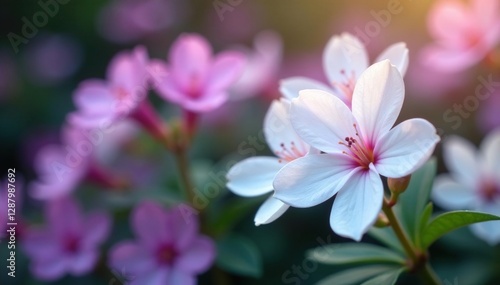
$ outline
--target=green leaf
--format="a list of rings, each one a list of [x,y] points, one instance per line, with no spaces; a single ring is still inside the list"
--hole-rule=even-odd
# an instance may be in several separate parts
[[[417,247],[422,249],[422,241],[421,237],[423,231],[426,227],[432,214],[433,209],[433,205],[432,202],[429,202],[422,213],[417,228],[415,240],[416,240],[416,245]]]
[[[419,220],[426,204],[429,202],[429,198],[437,168],[436,158],[431,158],[428,162],[415,172],[412,175],[410,183],[406,191],[399,196],[399,200],[395,208],[402,223],[410,237],[415,243],[415,239]]]
[[[259,278],[262,274],[262,258],[256,245],[250,240],[241,236],[231,235],[217,242],[217,247],[218,253],[216,263],[221,269],[239,275]]]
[[[252,212],[256,212],[256,208],[264,201],[260,198],[247,198],[243,199],[239,198],[235,198],[228,201],[222,205],[222,209],[220,208],[213,212],[213,216],[210,220],[211,224],[209,228],[211,232],[215,235],[220,235],[224,233],[232,227],[247,215]]]
[[[366,280],[370,278],[387,272],[391,272],[395,270],[400,268],[398,267],[386,265],[369,265],[371,266],[366,266],[350,269],[331,275],[320,281],[315,285],[357,285]]]
[[[422,239],[422,243],[424,248],[428,248],[431,244],[442,236],[448,233],[461,227],[476,223],[489,221],[500,220],[500,217],[486,213],[469,211],[452,211],[440,215],[436,217],[428,224],[423,232]]]
[[[400,268],[398,269],[394,269],[388,272],[384,273],[364,282],[360,285],[378,285],[382,284],[387,285],[391,285],[395,284],[400,274],[403,272],[404,268]]]
[[[369,231],[368,234],[374,238],[375,239],[389,247],[403,254],[405,254],[405,252],[400,242],[397,238],[392,228],[387,227],[383,228],[372,227]]]
[[[310,250],[306,254],[307,257],[317,262],[327,264],[344,264],[367,263],[386,263],[405,264],[405,260],[404,257],[387,248],[369,244],[359,243],[343,243],[341,244],[333,244],[320,247]]]

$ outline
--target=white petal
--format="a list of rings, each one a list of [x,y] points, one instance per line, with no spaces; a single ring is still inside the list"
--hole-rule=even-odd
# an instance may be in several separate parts
[[[269,192],[273,190],[273,181],[276,174],[283,166],[276,157],[250,157],[239,162],[232,167],[228,172],[226,176],[228,181],[227,186],[232,192],[238,195],[246,197],[258,196]]]
[[[313,154],[297,159],[289,163],[277,174],[273,184],[275,191],[274,197],[292,206],[302,208],[315,206],[327,200],[337,193],[349,178],[354,171],[350,157],[342,154],[326,154],[312,155]]]
[[[384,193],[382,182],[377,172],[373,168],[370,164],[370,170],[366,171],[360,170],[352,176],[337,195],[334,202],[330,218],[330,224],[333,231],[340,236],[351,238],[359,242],[362,237],[375,222],[379,213],[381,210]]]
[[[476,223],[471,226],[471,230],[479,237],[487,242],[492,246],[497,245],[500,241],[500,221],[489,221],[491,222]],[[500,216],[500,199],[496,199],[498,200],[492,203],[485,204],[479,207],[478,211]]]
[[[463,209],[473,209],[477,203],[479,197],[476,196],[475,190],[471,188],[457,182],[449,175],[440,175],[435,179],[431,196],[433,201],[434,201],[440,206],[446,209],[454,210]]]
[[[375,155],[377,159],[375,167],[380,174],[387,177],[396,178],[402,177],[412,173],[423,165],[430,157],[437,143],[440,139],[433,125],[424,119],[411,119],[405,121],[398,125],[383,136],[375,147]]]
[[[365,71],[358,80],[354,90],[352,104],[352,112],[354,116],[359,124],[359,129],[368,143],[375,145],[377,140],[391,129],[395,122],[401,110],[404,99],[404,83],[401,75],[397,69],[391,65],[388,59],[374,64]]]
[[[385,49],[377,58],[375,62],[378,62],[387,59],[398,69],[402,76],[404,76],[406,72],[408,66],[409,60],[409,52],[407,47],[405,43],[401,42],[392,45]]]
[[[289,148],[292,141],[300,152],[304,154],[310,149],[302,140],[295,131],[290,121],[289,112],[290,114],[290,101],[284,99],[273,101],[264,119],[264,132],[266,140],[269,146],[274,153],[282,151],[282,144],[284,144]]]
[[[286,212],[286,211],[290,206],[275,198],[271,196],[263,203],[256,214],[254,221],[256,226],[273,222]]]
[[[470,187],[474,187],[478,184],[479,175],[478,168],[479,170],[478,153],[474,145],[472,145],[469,141],[457,136],[450,136],[444,141],[443,150],[443,157],[447,167],[453,176],[460,182],[465,184]]]
[[[324,152],[330,153],[342,151],[344,149],[337,143],[349,136],[355,137],[354,123],[354,119],[350,110],[340,99],[324,91],[316,90],[305,90],[300,92],[299,98],[293,99],[290,114],[290,119],[295,130],[304,141],[310,145]]]
[[[317,89],[329,92],[334,93],[332,88],[318,81],[311,79],[303,77],[293,77],[282,80],[280,83],[280,91],[283,95],[287,99],[291,100],[299,96],[299,91],[309,89]]]
[[[484,169],[489,172],[493,175],[500,170],[500,127],[490,133],[484,140],[481,145],[480,149],[483,156],[484,165]]]
[[[348,33],[344,33],[340,36],[335,36],[330,39],[323,53],[323,65],[328,79],[330,83],[337,82],[345,82],[345,74],[351,75],[352,71],[357,79],[368,66],[368,56],[365,47],[358,38]]]

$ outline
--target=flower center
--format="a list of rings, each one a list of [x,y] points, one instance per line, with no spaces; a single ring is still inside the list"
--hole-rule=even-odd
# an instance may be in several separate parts
[[[496,198],[496,197],[500,197],[500,190],[494,182],[490,180],[484,180],[486,181],[482,183],[480,190],[481,195],[485,201],[489,202],[493,202]]]
[[[345,137],[344,141],[340,141],[339,144],[343,145],[348,148],[348,151],[343,151],[343,153],[353,158],[356,164],[360,166],[365,169],[369,169],[369,165],[375,162],[375,157],[373,152],[373,148],[364,143],[362,139],[359,135],[356,124],[353,124],[355,130],[355,134],[357,138],[349,137]]]
[[[64,242],[64,246],[63,246],[65,251],[71,253],[75,253],[78,251],[80,242],[79,243],[79,238],[74,235],[69,235],[65,238]]]
[[[296,145],[293,141],[291,142],[290,143],[290,147],[286,147],[285,143],[280,143],[281,149],[280,151],[275,151],[275,154],[280,158],[279,162],[282,163],[283,161],[285,162],[289,162],[293,160],[304,156],[307,152],[305,145],[301,142],[300,146],[298,148]]]
[[[332,84],[336,89],[344,95],[346,99],[350,102],[352,101],[352,97],[356,81],[356,77],[354,71],[352,71],[350,76],[348,76],[346,72],[343,68],[340,72],[343,77],[343,81],[341,82],[334,81]]]
[[[129,97],[129,93],[125,88],[121,87],[117,87],[114,93],[115,97],[120,101],[122,101]]]
[[[178,255],[178,253],[174,246],[170,244],[165,244],[160,247],[157,252],[157,261],[161,264],[172,265],[172,264]]]

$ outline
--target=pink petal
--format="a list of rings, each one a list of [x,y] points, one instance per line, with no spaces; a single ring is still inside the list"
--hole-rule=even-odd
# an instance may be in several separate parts
[[[185,90],[189,89],[192,85],[194,80],[198,86],[203,86],[205,82],[211,61],[212,54],[212,50],[210,45],[205,38],[196,34],[183,34],[176,40],[170,50],[169,59],[171,74],[178,83],[181,88]]]
[[[97,262],[99,257],[99,251],[95,250],[86,250],[77,254],[77,255],[72,256],[71,260],[68,265],[68,269],[72,274],[76,276],[80,276],[89,273],[93,269]]]
[[[227,52],[223,52],[219,54],[215,57],[212,65],[209,72],[206,89],[212,91],[221,90],[225,90],[229,88],[242,74],[244,70],[246,63],[246,57],[243,53],[232,51]]]
[[[169,219],[165,211],[161,206],[154,202],[146,201],[139,204],[134,210],[132,214],[131,221],[132,227],[136,236],[150,249],[154,250],[163,243],[171,241],[172,237],[171,229],[168,228],[169,224]]]
[[[319,150],[329,153],[339,153],[345,149],[338,143],[350,136],[355,137],[355,129],[353,126],[355,121],[349,108],[337,97],[324,91],[318,90],[302,90],[298,98],[292,100],[290,115],[290,119],[293,126],[298,135],[307,143],[311,146]]]
[[[178,258],[175,264],[175,269],[187,273],[194,274],[198,274],[203,272],[210,268],[215,258],[216,252],[214,242],[207,237],[201,236],[196,238],[196,239]]]
[[[186,283],[172,283],[168,281],[172,279],[172,272],[169,268],[163,267],[161,268],[154,269],[149,272],[133,277],[131,282],[127,285],[154,285],[179,284],[188,284]]]
[[[186,205],[180,205],[169,210],[168,215],[170,222],[169,228],[168,229],[174,237],[174,243],[178,251],[183,251],[187,248],[192,246],[192,243],[195,239],[198,233],[199,229],[199,224],[197,215],[195,210],[190,207]]]
[[[403,122],[391,130],[381,138],[375,148],[374,153],[376,157],[375,167],[380,174],[387,177],[396,178],[402,177],[412,173],[423,165],[429,158],[432,154],[436,145],[440,140],[433,125],[424,119],[411,119]]]
[[[60,252],[60,247],[54,235],[50,232],[45,229],[34,229],[28,228],[24,234],[21,243],[21,247],[26,254],[32,259],[42,259],[48,256],[52,256]]]
[[[331,227],[335,233],[341,236],[351,238],[359,242],[365,232],[366,233],[376,220],[381,210],[384,193],[382,182],[377,172],[373,168],[370,164],[370,171],[360,170],[354,174],[339,192],[336,197],[331,211],[330,222]]]
[[[354,90],[352,105],[352,113],[358,123],[358,127],[366,143],[370,144],[374,146],[379,138],[390,130],[394,124],[401,110],[404,99],[404,95],[405,89],[402,77],[396,67],[392,66],[388,59],[374,64],[365,71],[358,80]]]
[[[80,206],[72,199],[68,197],[58,199],[49,202],[45,209],[45,216],[47,217],[48,223],[55,236],[59,237],[61,239],[65,239],[68,234],[80,237],[84,230],[82,227],[84,223],[84,218],[82,214]]]
[[[125,241],[114,246],[110,251],[108,262],[109,266],[122,275],[127,276],[131,275],[135,277],[152,271],[157,268],[157,263],[153,254],[148,248],[145,248],[134,242],[129,241]]]
[[[194,99],[188,98],[178,102],[182,107],[188,110],[199,113],[209,112],[221,106],[227,101],[229,96],[227,92],[217,91],[219,92],[211,92],[203,94],[201,98]]]
[[[133,52],[128,51],[120,53],[113,58],[108,67],[107,74],[107,78],[112,86],[119,86],[131,92],[135,92],[141,86],[145,91],[147,88],[147,81],[148,79],[146,70],[147,60],[147,54],[144,48],[138,46]]]
[[[499,11],[499,0],[473,0],[472,3],[473,11],[475,16],[475,20],[478,21],[478,26],[484,31],[488,31],[493,26],[498,25],[499,21],[500,12]]]
[[[284,166],[277,174],[274,181],[274,186],[275,192],[274,197],[294,207],[311,207],[319,204],[333,197],[344,185],[355,170],[352,160],[349,156],[341,154],[311,154],[293,161]]]
[[[52,256],[51,260],[46,260],[40,261],[34,260],[32,263],[30,268],[32,273],[35,277],[39,279],[48,281],[55,280],[59,278],[64,276],[67,270],[67,261],[61,256]]]
[[[430,45],[421,50],[421,55],[424,65],[435,69],[442,72],[446,72],[450,73],[462,71],[467,68],[475,64],[485,57],[488,51],[485,49],[480,47],[455,50],[457,49],[451,49],[437,45]]]
[[[84,236],[82,242],[82,246],[85,248],[93,248],[99,246],[103,242],[104,242],[109,235],[111,229],[112,223],[109,215],[105,213],[93,213],[86,216],[85,229]]]
[[[190,274],[188,273],[183,272],[179,270],[174,270],[169,278],[169,283],[167,284],[173,284],[192,285],[196,285],[197,283],[196,278]]]
[[[102,80],[92,80],[92,79],[81,82],[75,91],[73,97],[75,105],[82,111],[88,113],[92,113],[96,114],[110,111],[116,103],[116,101],[109,88],[106,82]]]

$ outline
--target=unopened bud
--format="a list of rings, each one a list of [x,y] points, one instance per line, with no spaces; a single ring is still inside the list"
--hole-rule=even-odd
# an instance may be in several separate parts
[[[407,188],[410,182],[411,176],[412,175],[407,175],[407,176],[399,178],[388,178],[387,180],[388,186],[390,191],[394,193],[398,193],[399,194],[404,192]]]
[[[390,225],[390,223],[387,217],[384,213],[380,212],[374,225],[374,226],[378,228],[386,227]]]

